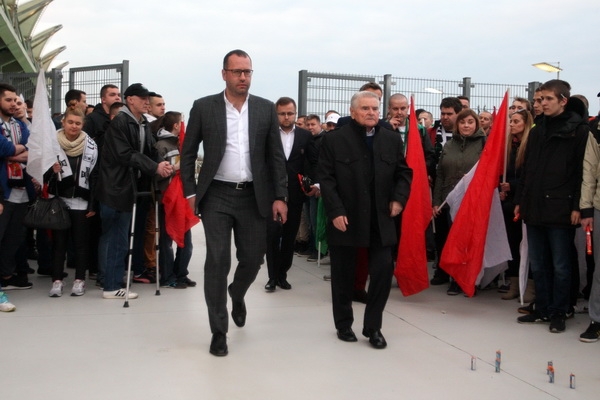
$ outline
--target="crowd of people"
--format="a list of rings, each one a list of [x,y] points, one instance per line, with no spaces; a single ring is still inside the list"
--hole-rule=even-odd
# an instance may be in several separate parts
[[[403,211],[410,196],[413,172],[405,160],[409,135],[409,100],[400,92],[389,97],[386,116],[380,116],[382,90],[377,83],[366,83],[352,98],[348,117],[332,109],[324,115],[298,115],[295,100],[284,96],[274,102],[249,94],[253,72],[251,56],[239,49],[225,55],[221,72],[226,87],[223,92],[195,100],[181,147],[182,113],[166,110],[164,98],[136,82],[121,93],[117,86],[105,84],[100,93],[101,102],[94,107],[86,105],[86,92],[71,90],[65,95],[66,111],[55,119],[59,156],[39,183],[27,174],[29,128],[32,116],[29,105],[12,86],[0,83],[0,115],[3,127],[0,142],[0,311],[14,311],[5,291],[31,288],[29,258],[38,260],[37,274],[51,276],[50,298],[63,296],[67,264],[75,267],[71,296],[85,295],[86,282],[95,281],[105,299],[138,298],[125,283],[130,230],[134,233],[130,258],[133,281],[177,289],[197,286],[187,275],[193,248],[190,228],[181,232],[183,244],[174,251],[162,197],[177,174],[181,179],[183,196],[195,214],[201,217],[206,238],[204,290],[212,336],[209,352],[216,356],[227,356],[228,294],[231,299],[231,318],[239,328],[246,325],[247,309],[244,298],[265,259],[268,275],[264,291],[291,290],[288,274],[295,256],[331,266],[332,310],[338,339],[348,342],[358,341],[353,329],[353,300],[366,304],[361,332],[376,350],[388,345],[381,331],[383,312],[391,289],[399,237]],[[506,272],[491,283],[506,301],[522,296],[529,305],[519,308],[518,323],[549,323],[550,332],[563,333],[582,295],[588,302],[591,323],[579,340],[592,343],[600,338],[600,273],[593,273],[600,260],[600,117],[589,118],[587,99],[571,94],[568,82],[552,79],[536,89],[533,103],[516,96],[508,110],[508,139],[505,176],[498,176],[498,190],[511,255]],[[435,267],[430,285],[448,285],[448,296],[464,292],[439,261],[453,223],[446,197],[479,160],[494,124],[507,124],[488,111],[474,112],[465,96],[442,98],[438,122],[429,109],[414,111],[432,196],[432,220],[423,245]],[[22,224],[30,202],[44,194],[60,197],[68,208],[72,226],[65,230],[27,230]],[[528,259],[531,270],[525,293],[520,293],[519,278],[521,259]],[[232,232],[238,262],[230,282]],[[526,235],[529,246],[526,254],[521,254],[520,245]],[[579,279],[579,264],[586,264],[586,279]],[[196,168],[201,145],[204,152],[201,169]],[[586,255],[584,243],[589,236],[593,244]],[[318,222],[325,217],[325,230]]]

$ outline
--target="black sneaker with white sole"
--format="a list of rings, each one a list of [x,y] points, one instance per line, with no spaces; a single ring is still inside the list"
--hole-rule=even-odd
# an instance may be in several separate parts
[[[600,337],[600,323],[592,321],[588,327],[585,332],[581,333],[579,341],[587,343],[592,343],[598,341]]]
[[[543,316],[536,312],[535,312],[531,314],[527,314],[517,318],[518,323],[546,323],[550,322],[550,318],[546,316]]]

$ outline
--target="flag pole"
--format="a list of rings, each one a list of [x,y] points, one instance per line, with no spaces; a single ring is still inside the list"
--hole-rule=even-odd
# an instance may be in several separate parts
[[[502,183],[506,183],[507,165],[510,160],[510,155],[508,151],[508,144],[511,139],[510,128],[509,130],[510,118],[508,111],[506,114],[505,124],[506,130],[505,129],[506,134],[505,139],[505,146],[504,151],[505,159],[503,169],[503,176]],[[506,92],[508,100],[510,99],[510,88],[507,88]],[[508,108],[508,103],[507,101],[506,107]]]

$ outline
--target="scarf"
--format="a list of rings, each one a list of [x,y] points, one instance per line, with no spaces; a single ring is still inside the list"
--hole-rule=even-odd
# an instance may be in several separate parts
[[[69,141],[64,133],[64,129],[57,130],[57,136],[60,147],[61,147],[67,156],[74,157],[80,156],[83,152],[87,135],[83,132],[73,141]]]
[[[96,143],[84,132],[77,138],[76,142],[67,142],[70,143],[75,143],[81,141],[81,145],[78,144],[69,149],[70,153],[65,148],[61,140],[61,135],[66,138],[63,131],[61,129],[58,134],[59,143],[61,147],[62,154],[59,155],[58,160],[61,165],[61,172],[62,178],[70,177],[74,173],[67,159],[67,155],[74,157],[76,156],[81,157],[81,163],[79,167],[79,171],[75,171],[76,176],[74,178],[77,186],[90,190],[89,177],[97,161],[98,155],[98,151]],[[75,149],[81,147],[81,151]]]

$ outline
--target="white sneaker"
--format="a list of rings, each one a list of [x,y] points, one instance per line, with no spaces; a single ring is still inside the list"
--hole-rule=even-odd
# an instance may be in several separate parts
[[[0,291],[0,311],[5,312],[11,312],[15,310],[16,308],[13,304],[9,302],[7,297],[5,293],[2,291]]]
[[[125,295],[126,291],[123,289],[118,289],[120,290],[110,291],[104,291],[103,294],[103,298],[106,299],[125,299]],[[138,296],[138,294],[133,292],[129,292],[129,299],[136,299]]]
[[[63,281],[57,280],[55,281],[54,281],[51,289],[49,292],[49,297],[61,297],[63,292],[64,285]]]
[[[85,281],[77,279],[73,282],[73,286],[71,292],[71,296],[80,296],[84,295],[85,291]]]

